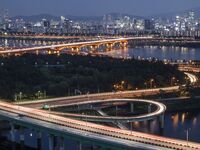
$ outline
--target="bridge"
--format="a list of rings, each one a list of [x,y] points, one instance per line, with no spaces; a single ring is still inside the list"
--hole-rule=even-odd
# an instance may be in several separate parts
[[[140,90],[130,91],[116,92],[112,92],[96,94],[91,94],[83,95],[68,97],[50,99],[35,101],[29,102],[25,102],[17,103],[23,106],[35,108],[40,108],[45,104],[49,104],[52,108],[55,104],[55,106],[70,105],[73,103],[87,103],[92,100],[96,100],[101,99],[102,103],[105,99],[112,98],[120,97],[118,98],[125,97],[129,97],[140,96],[144,94],[149,95],[155,94],[160,92],[161,89],[167,93],[170,92],[178,91],[179,90],[179,86],[172,86],[174,87],[169,87],[152,89]],[[107,139],[106,143],[108,142],[110,146],[110,141],[111,139],[112,143],[116,143],[114,145],[119,145],[113,149],[116,149],[125,146],[125,149],[133,148],[150,149],[194,149],[192,148],[177,147],[175,146],[174,148],[167,146],[168,147],[163,146],[159,147],[157,144],[158,147],[153,147],[156,145],[151,144],[147,144],[145,140],[145,143],[148,145],[144,145],[139,140],[137,144],[135,142],[134,145],[130,146],[132,141],[131,142],[129,138],[128,141],[125,141],[126,144],[118,143],[119,142],[112,141],[115,138],[109,135],[108,137],[104,137]],[[88,125],[87,118],[89,121],[91,116],[85,115],[84,115],[80,117],[84,120],[86,120],[85,124]],[[62,117],[62,114],[54,114],[51,112],[46,112],[45,113],[50,115],[48,116],[54,116],[61,115]],[[91,137],[90,141],[95,137],[90,136],[91,133],[86,133],[86,135]],[[105,115],[103,119],[109,120],[111,118],[106,118]],[[41,114],[44,110],[39,110],[37,109],[38,112],[42,111]],[[162,114],[159,121],[163,119]],[[188,77],[192,75],[193,74],[188,74],[187,73]],[[131,131],[130,130],[131,134],[136,133],[132,131]],[[194,76],[189,79],[192,81]],[[144,135],[148,137],[149,133]],[[97,142],[98,144],[102,142],[99,138],[100,142]],[[115,120],[120,119],[118,118],[114,118]],[[127,119],[126,121],[131,118],[125,118]],[[95,136],[99,137],[99,134]],[[157,137],[158,140],[161,137]],[[69,120],[69,115],[67,117]],[[122,141],[117,139],[117,141]],[[19,106],[20,110],[21,109],[20,107],[22,106]],[[199,147],[197,148],[195,149],[199,149]],[[98,121],[100,120],[101,116]],[[107,127],[102,127],[105,128]]]
[[[49,136],[50,145],[49,149],[51,149],[53,144],[52,136],[58,136],[62,139],[66,137],[71,137],[92,141],[96,144],[101,144],[102,147],[105,143],[109,143],[112,148],[118,149],[119,147],[123,149],[131,149],[135,148],[146,149],[200,149],[200,145],[196,143],[189,142],[178,140],[147,134],[131,131],[123,130],[81,121],[71,119],[59,116],[50,112],[45,111],[36,109],[34,108],[40,108],[46,103],[57,106],[62,105],[73,103],[87,103],[91,102],[91,99],[103,99],[100,101],[107,101],[105,99],[109,98],[118,97],[127,97],[140,96],[145,93],[146,95],[150,95],[158,93],[162,90],[166,92],[172,92],[180,90],[179,89],[178,85],[173,87],[161,88],[135,91],[113,92],[106,93],[85,95],[63,98],[49,99],[36,102],[31,102],[21,103],[22,106],[16,106],[11,104],[5,103],[0,103],[0,117],[1,119],[9,121],[11,125],[11,133],[13,137],[13,135],[15,124],[19,124],[22,131],[24,127],[33,129],[40,133],[43,130],[48,130],[51,136]],[[1,51],[0,55],[16,55],[24,53],[33,52],[37,52],[45,50],[60,52],[62,49],[69,48],[73,51],[79,51],[81,47],[90,46],[94,48],[99,46],[103,44],[109,47],[117,43],[123,46],[127,45],[128,40],[135,40],[132,38],[122,38],[118,39],[110,39],[98,41],[83,42],[63,44],[49,46],[29,48]],[[144,116],[140,116],[142,119],[151,118],[156,116],[162,114],[165,109],[163,106],[159,106],[157,110],[149,115]],[[188,76],[192,82],[196,82],[195,77],[187,73]],[[130,117],[132,118],[124,118],[127,120],[135,120],[140,118]],[[104,119],[111,119],[104,116],[103,120]],[[31,108],[23,107],[23,106],[33,107]],[[123,118],[113,118],[118,119],[123,120]],[[88,118],[91,116],[87,116]],[[23,138],[23,131],[22,135]],[[63,143],[62,148],[63,150]]]
[[[92,141],[92,143],[103,146],[107,146],[114,149],[135,149],[133,148],[142,149],[181,149],[185,150],[190,149],[200,149],[200,144],[181,140],[177,140],[169,138],[162,137],[154,135],[148,134],[132,131],[119,129],[102,125],[98,125],[93,123],[85,122],[81,121],[50,114],[46,111],[30,108],[9,104],[10,103],[0,102],[0,118],[9,121],[11,125],[11,134],[12,140],[15,140],[14,131],[16,123],[20,126],[20,141],[24,142],[23,128],[30,128],[37,131],[40,135],[42,131],[46,130],[50,133],[49,140],[49,149],[51,150],[55,143],[54,142],[53,137],[55,136],[61,139],[61,149],[64,149],[63,138],[69,138],[80,139],[83,141]]]
[[[134,110],[134,104],[135,102],[142,103],[147,103],[148,105],[148,114],[145,114],[137,116],[131,116],[127,117],[123,116],[96,116],[77,114],[67,113],[51,112],[49,113],[54,114],[64,116],[77,119],[90,121],[103,122],[127,122],[140,121],[151,120],[161,115],[162,116],[166,109],[165,105],[164,105],[161,103],[154,101],[147,100],[141,99],[107,99],[105,100],[93,100],[85,102],[73,103],[68,104],[64,105],[65,104],[61,105],[62,107],[65,106],[76,106],[80,107],[82,105],[89,105],[89,108],[93,107],[94,104],[105,103],[123,102],[130,103],[131,108],[131,112],[135,111]],[[153,112],[151,112],[151,105],[152,105],[156,106],[156,110]],[[60,107],[59,105],[55,105],[50,108]]]
[[[179,86],[171,86],[173,87],[155,88],[151,89],[147,89],[128,91],[110,92],[102,93],[90,94],[74,96],[70,96],[64,97],[47,99],[34,101],[21,102],[17,102],[14,104],[18,104],[22,106],[34,108],[41,108],[46,104],[50,105],[51,106],[58,106],[65,105],[78,102],[86,102],[92,100],[104,100],[108,99],[125,98],[129,98],[138,97],[144,95],[153,95],[158,94],[161,92],[159,91],[164,91],[166,93],[170,93],[174,92],[179,91]]]
[[[184,72],[184,75],[185,73],[188,77],[191,83],[192,84],[196,83],[198,80],[197,76],[187,72]]]
[[[192,72],[196,73],[200,73],[200,67],[197,67],[185,65],[180,65],[179,68],[180,71]]]
[[[79,52],[81,48],[86,47],[90,47],[91,51],[95,51],[97,50],[99,46],[104,45],[106,46],[107,50],[111,50],[114,45],[117,44],[122,48],[123,48],[127,47],[128,41],[131,40],[144,40],[151,39],[154,37],[148,36],[144,37],[132,37],[124,38],[108,39],[98,40],[94,41],[80,42],[73,43],[61,44],[46,46],[42,46],[26,48],[14,49],[4,50],[0,51],[0,55],[5,56],[14,55],[18,55],[26,53],[34,52],[37,54],[39,54],[41,52],[47,52],[45,53],[50,54],[54,53],[58,54],[64,49],[70,49],[73,54],[73,52],[75,53]]]
[[[122,49],[126,49],[128,43],[129,45],[142,44],[158,44],[160,43],[165,45],[170,43],[173,45],[183,46],[189,44],[196,45],[200,45],[200,41],[194,38],[190,37],[164,37],[152,36],[130,37],[118,37],[120,36],[112,37],[107,36],[95,37],[88,37],[86,38],[81,36],[73,37],[75,36],[68,37],[58,36],[20,36],[12,35],[10,36],[0,36],[3,38],[20,38],[30,40],[28,39],[38,40],[36,39],[55,41],[63,40],[63,42],[67,42],[66,40],[70,41],[74,41],[74,43],[59,44],[55,44],[47,46],[40,46],[24,48],[14,49],[5,49],[0,50],[0,55],[4,56],[15,55],[17,56],[26,53],[33,53],[40,54],[38,53],[47,54],[57,54],[59,55],[64,49],[68,50],[64,52],[67,52],[71,54],[82,54],[80,53],[82,49],[87,48],[87,52],[88,52],[94,55],[99,55],[102,53],[97,53],[99,48],[100,47],[104,46],[105,49],[106,47],[106,51],[111,51],[114,46],[118,46]],[[86,41],[84,42],[77,42],[79,41]]]

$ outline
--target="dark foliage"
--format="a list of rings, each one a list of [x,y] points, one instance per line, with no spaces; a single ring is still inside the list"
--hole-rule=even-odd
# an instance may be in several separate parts
[[[150,61],[141,61],[132,59],[130,60],[117,59],[105,57],[77,56],[67,55],[63,54],[59,56],[55,55],[41,55],[27,54],[19,57],[0,58],[0,97],[8,99],[14,99],[15,93],[23,92],[28,98],[34,98],[36,91],[46,91],[48,96],[61,96],[68,95],[74,93],[74,89],[79,89],[82,93],[86,93],[89,91],[90,93],[99,91],[101,92],[110,91],[114,90],[113,84],[118,84],[123,80],[127,83],[126,89],[145,88],[144,82],[148,82],[152,77],[155,81],[154,85],[159,86],[165,86],[170,84],[170,80],[173,75],[182,82],[183,77],[182,73],[178,71],[176,66],[165,65],[161,62]]]

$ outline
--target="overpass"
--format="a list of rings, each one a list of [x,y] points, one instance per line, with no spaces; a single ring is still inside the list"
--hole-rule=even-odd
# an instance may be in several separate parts
[[[192,84],[196,83],[198,80],[197,76],[187,72],[184,72],[184,75],[185,73],[188,77],[191,83]]]
[[[196,73],[200,73],[200,67],[195,67],[186,65],[183,65],[179,66],[179,68],[180,71],[192,72]]]
[[[169,93],[179,91],[179,86],[171,86],[173,87],[158,88],[152,89],[148,89],[129,91],[111,92],[105,93],[91,94],[75,96],[47,99],[34,101],[22,102],[18,102],[17,104],[28,107],[37,108],[41,108],[46,104],[47,104],[52,108],[68,106],[74,106],[74,105],[78,107],[79,105],[88,104],[100,103],[116,101],[131,102],[145,102],[151,104],[153,104],[157,106],[158,110],[160,109],[164,111],[165,109],[162,105],[154,101],[151,101],[139,99],[117,99],[115,98],[136,97],[141,96],[145,94],[146,95],[152,95],[160,93],[160,91],[164,91],[165,93]],[[68,117],[84,120],[88,119],[87,120],[91,121],[104,122],[114,122],[118,121],[121,122],[149,120],[153,119],[157,116],[163,113],[163,112],[158,114],[158,115],[153,114],[149,114],[146,118],[146,115],[142,116],[134,117],[125,117],[95,116],[77,114],[67,113],[53,112],[49,113]],[[188,77],[191,83],[192,84],[196,83],[198,79],[196,76],[190,73],[184,72]]]
[[[48,54],[55,53],[59,54],[61,50],[65,49],[69,49],[73,52],[79,52],[82,47],[86,47],[88,46],[93,50],[91,51],[95,51],[99,46],[104,45],[110,50],[116,44],[118,44],[123,48],[127,47],[127,44],[129,40],[144,40],[151,39],[154,37],[148,36],[144,37],[131,37],[123,38],[107,39],[91,41],[83,42],[69,43],[65,44],[61,44],[45,46],[40,46],[27,48],[13,49],[0,51],[0,55],[6,56],[13,55],[19,55],[25,53],[34,52],[38,54],[39,52],[44,51],[48,53]]]
[[[64,105],[60,105],[63,107],[64,106],[73,106],[88,105],[89,103],[90,107],[92,104],[103,103],[122,102],[126,102],[132,104],[133,104],[136,102],[143,103],[147,103],[149,106],[154,105],[156,106],[156,110],[153,112],[149,111],[148,114],[145,114],[137,116],[131,116],[127,117],[123,116],[96,116],[86,115],[67,113],[51,112],[49,113],[54,114],[68,117],[77,119],[90,121],[103,122],[127,122],[140,121],[151,120],[161,115],[165,112],[166,108],[164,104],[154,101],[147,100],[141,99],[108,99],[104,100],[93,100],[85,102],[80,102],[72,103]],[[59,105],[55,105],[50,108],[60,107]],[[130,106],[133,107],[134,107],[135,106]],[[131,108],[133,109],[135,108]],[[149,109],[151,109],[150,107]]]
[[[171,86],[173,87],[155,88],[151,89],[147,89],[128,91],[110,92],[102,93],[90,94],[74,96],[70,96],[57,98],[46,99],[34,101],[18,102],[14,103],[19,105],[34,108],[41,108],[46,104],[53,106],[58,106],[65,105],[78,102],[86,102],[92,100],[103,100],[117,98],[129,98],[138,97],[144,95],[154,95],[160,93],[160,91],[164,91],[166,93],[170,93],[174,92],[179,91],[179,86]]]
[[[102,125],[99,125],[87,122],[84,122],[50,114],[46,111],[30,108],[9,104],[10,103],[0,102],[0,118],[6,120],[10,122],[12,126],[11,131],[11,135],[13,135],[13,124],[17,124],[23,127],[31,128],[39,132],[47,130],[51,133],[51,136],[55,136],[63,138],[67,137],[91,141],[95,144],[104,146],[108,146],[115,149],[158,149],[156,150],[163,149],[174,149],[187,150],[200,149],[200,144],[197,143],[174,139],[148,134],[132,131],[124,130],[106,126]],[[51,147],[53,142],[52,138],[49,138],[50,142],[49,146]],[[20,137],[24,137],[23,136],[23,132],[20,132]],[[64,149],[63,144],[61,144],[63,150]],[[12,136],[13,140],[16,138]],[[25,138],[21,138],[22,141]]]

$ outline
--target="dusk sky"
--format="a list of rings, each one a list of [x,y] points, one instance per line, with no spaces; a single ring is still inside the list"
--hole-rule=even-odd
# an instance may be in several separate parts
[[[0,0],[0,10],[8,9],[11,16],[22,15],[32,15],[37,14],[46,13],[58,16],[61,15],[65,15],[88,16],[99,16],[104,14],[113,12],[133,14],[134,15],[147,16],[156,14],[172,12],[176,12],[193,8],[200,7],[200,0]]]

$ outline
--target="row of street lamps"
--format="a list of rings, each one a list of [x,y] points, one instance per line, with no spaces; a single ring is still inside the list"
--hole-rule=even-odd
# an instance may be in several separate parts
[[[22,92],[18,92],[20,93],[15,93],[14,98],[15,101],[21,101],[25,96],[26,95]],[[42,92],[41,91],[37,91],[36,95],[35,93],[37,99],[47,98],[46,97],[46,91]]]
[[[120,91],[127,90],[125,88],[125,84],[129,84],[127,82],[123,80],[124,81],[119,82],[121,83],[115,84],[114,83],[113,88],[116,90]],[[144,82],[145,87],[147,90],[148,86],[148,84],[150,88],[156,88],[155,81],[156,80],[152,78],[148,81]],[[172,77],[170,80],[170,85],[173,86],[178,84],[179,80],[177,79],[175,78],[177,77]],[[138,89],[136,86],[136,91]],[[188,79],[186,78],[185,78],[186,80]]]

